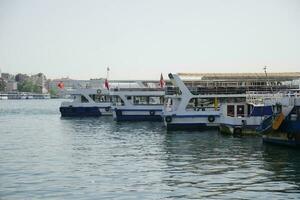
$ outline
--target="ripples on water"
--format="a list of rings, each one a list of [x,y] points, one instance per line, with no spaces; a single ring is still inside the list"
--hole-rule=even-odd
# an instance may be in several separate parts
[[[199,132],[166,132],[161,123],[115,123],[110,117],[78,119],[61,119],[58,110],[60,100],[21,100],[19,101],[0,101],[0,199],[150,199],[197,199],[201,198],[224,199],[254,199],[267,199],[300,198],[300,155],[299,150],[275,146],[264,145],[259,137],[241,138],[224,137],[215,131]]]

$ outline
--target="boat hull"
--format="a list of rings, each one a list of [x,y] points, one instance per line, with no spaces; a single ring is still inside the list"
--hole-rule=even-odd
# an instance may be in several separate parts
[[[300,121],[299,119],[295,120],[285,119],[281,125],[280,126],[278,130],[270,129],[264,133],[266,134],[263,135],[263,142],[268,143],[279,144],[277,145],[295,146],[300,147]]]
[[[115,121],[120,121],[118,122],[125,121],[150,121],[161,122],[163,119],[161,115],[162,110],[155,110],[137,109],[114,109],[113,113],[113,117]]]
[[[99,117],[105,115],[112,115],[111,111],[108,110],[110,109],[99,107],[94,106],[92,107],[72,107],[68,106],[70,107],[60,107],[60,110],[59,108],[62,117]],[[106,111],[107,110],[109,111]]]
[[[164,116],[164,121],[165,125],[167,128],[167,130],[173,130],[171,131],[178,130],[186,130],[190,131],[193,130],[198,131],[210,129],[217,129],[219,125],[219,116],[217,115],[177,115],[167,116],[168,115]]]
[[[287,133],[278,133],[276,134],[272,134],[264,135],[263,138],[263,142],[266,143],[281,145],[297,147],[300,147],[300,135],[297,136],[299,137],[292,138],[288,138]]]
[[[236,135],[258,135],[257,129],[259,126],[260,125],[246,126],[235,125],[227,124],[220,124],[220,125],[219,129],[221,133],[225,134]]]

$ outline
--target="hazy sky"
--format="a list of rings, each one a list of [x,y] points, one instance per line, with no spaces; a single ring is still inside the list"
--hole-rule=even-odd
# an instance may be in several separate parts
[[[64,0],[0,0],[0,69],[4,72],[14,73],[18,72],[31,74],[42,72],[51,78],[66,77],[81,79],[105,77],[107,65],[111,68],[110,79],[159,79],[161,71],[165,76],[170,72],[261,72],[264,65],[269,66],[269,71],[300,71],[300,0],[294,0],[158,0]]]

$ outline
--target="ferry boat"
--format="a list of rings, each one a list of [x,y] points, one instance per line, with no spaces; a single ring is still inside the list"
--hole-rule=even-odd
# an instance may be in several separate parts
[[[245,102],[246,94],[227,94],[223,91],[216,92],[216,91],[211,92],[207,90],[203,93],[201,88],[195,90],[187,88],[183,81],[179,77],[177,74],[169,74],[169,78],[173,84],[174,88],[167,88],[163,113],[164,123],[168,130],[198,130],[210,128],[218,128],[220,124],[220,113],[221,115],[220,105],[224,102]]]
[[[262,122],[265,118],[273,115],[278,109],[276,105],[276,98],[280,97],[276,93],[275,95],[268,93],[253,92],[249,92],[246,96],[246,101],[237,103],[233,102],[226,102],[221,105],[220,132],[229,134],[238,135],[257,135],[257,128],[259,128]]]
[[[8,95],[6,94],[0,93],[0,100],[8,100]]]
[[[98,117],[104,115],[112,115],[111,105],[112,99],[107,89],[99,88],[98,89],[92,88],[80,88],[75,90],[68,92],[73,98],[73,102],[62,102],[60,108],[59,108],[62,117]]]
[[[279,105],[282,107],[281,111],[267,118],[263,121],[259,130],[262,135],[263,133],[263,142],[268,143],[278,144],[282,145],[295,146],[300,147],[300,95],[296,93],[291,96],[285,97],[281,100],[284,102]]]
[[[115,88],[110,90],[110,94],[113,99],[112,109],[113,113],[113,117],[115,121],[162,121],[162,112],[165,92],[163,88],[150,88],[145,87],[141,88]]]

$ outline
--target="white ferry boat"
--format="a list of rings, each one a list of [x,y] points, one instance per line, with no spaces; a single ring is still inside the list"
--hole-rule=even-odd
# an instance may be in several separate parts
[[[285,107],[289,104],[290,98],[285,94],[281,92],[276,93],[254,92],[249,92],[245,102],[234,103],[226,102],[221,105],[220,131],[223,133],[227,133],[235,135],[239,135],[258,134],[258,129],[266,118],[268,118],[281,112],[283,106]]]
[[[62,102],[61,106],[60,107],[61,116],[64,117],[98,117],[104,115],[112,115],[111,106],[112,99],[107,89],[100,88],[96,89],[92,88],[81,88],[68,92],[73,98],[73,102]]]
[[[178,75],[174,74],[169,74],[169,77],[174,86],[176,87],[174,91],[170,91],[167,89],[165,98],[166,100],[164,106],[163,114],[164,122],[168,130],[188,130],[193,129],[200,130],[198,129],[217,128],[220,124],[220,106],[222,102],[245,102],[246,94],[215,94],[217,93],[198,94],[193,91],[190,91],[179,77]]]
[[[249,97],[248,94],[246,100],[243,102],[225,102],[221,105],[220,128],[220,132],[225,133],[236,135],[240,135],[257,134],[256,130],[260,125],[263,120],[267,117],[273,115],[273,109],[272,104],[264,103],[264,96],[260,96],[261,101],[257,102],[249,101]]]
[[[112,108],[113,112],[113,117],[115,121],[162,121],[162,112],[165,92],[163,88],[150,88],[144,87],[142,88],[115,88],[110,90],[110,95],[112,96],[113,100]]]

